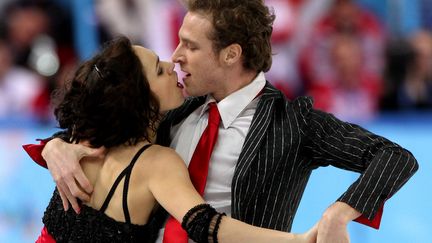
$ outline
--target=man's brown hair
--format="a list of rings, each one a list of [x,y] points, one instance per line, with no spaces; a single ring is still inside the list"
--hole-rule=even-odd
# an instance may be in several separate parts
[[[242,48],[243,54],[243,66],[248,69],[267,72],[270,69],[272,61],[271,45],[270,40],[273,28],[272,26],[275,16],[264,3],[262,0],[186,0],[185,2],[189,12],[201,13],[205,15],[209,15],[214,29],[209,35],[209,39],[212,40],[214,49],[216,53],[231,44],[238,43]]]

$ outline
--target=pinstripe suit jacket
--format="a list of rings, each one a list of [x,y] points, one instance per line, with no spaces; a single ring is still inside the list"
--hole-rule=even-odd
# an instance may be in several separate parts
[[[287,231],[291,230],[291,225],[312,170],[320,166],[332,165],[344,169],[361,173],[359,177],[338,200],[349,204],[369,219],[373,218],[386,199],[396,192],[413,174],[418,168],[417,162],[411,153],[397,145],[358,126],[340,121],[330,114],[313,109],[311,98],[301,97],[293,101],[287,100],[282,93],[267,82],[262,94],[235,169],[232,185],[232,217],[257,226]],[[181,121],[205,101],[205,97],[189,98],[183,106],[169,113],[159,127],[158,142],[163,145],[170,146],[170,127]]]

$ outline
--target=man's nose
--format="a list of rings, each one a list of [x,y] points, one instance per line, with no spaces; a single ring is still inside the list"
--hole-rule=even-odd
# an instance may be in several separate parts
[[[174,51],[171,57],[172,62],[175,63],[179,63],[181,62],[180,43]]]

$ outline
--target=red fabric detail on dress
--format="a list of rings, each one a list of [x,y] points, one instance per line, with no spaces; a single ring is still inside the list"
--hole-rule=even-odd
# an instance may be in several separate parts
[[[38,238],[35,243],[56,243],[55,239],[49,234],[45,226],[44,226],[41,232],[41,234]]]

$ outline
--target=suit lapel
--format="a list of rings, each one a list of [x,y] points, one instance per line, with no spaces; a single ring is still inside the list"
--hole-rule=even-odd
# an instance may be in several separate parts
[[[234,217],[238,218],[238,214],[242,196],[245,192],[245,183],[248,183],[244,179],[252,162],[254,161],[261,144],[262,143],[269,125],[272,119],[273,110],[275,106],[276,97],[281,97],[281,93],[268,82],[264,88],[248,133],[241,151],[236,167],[232,183],[232,213]]]

